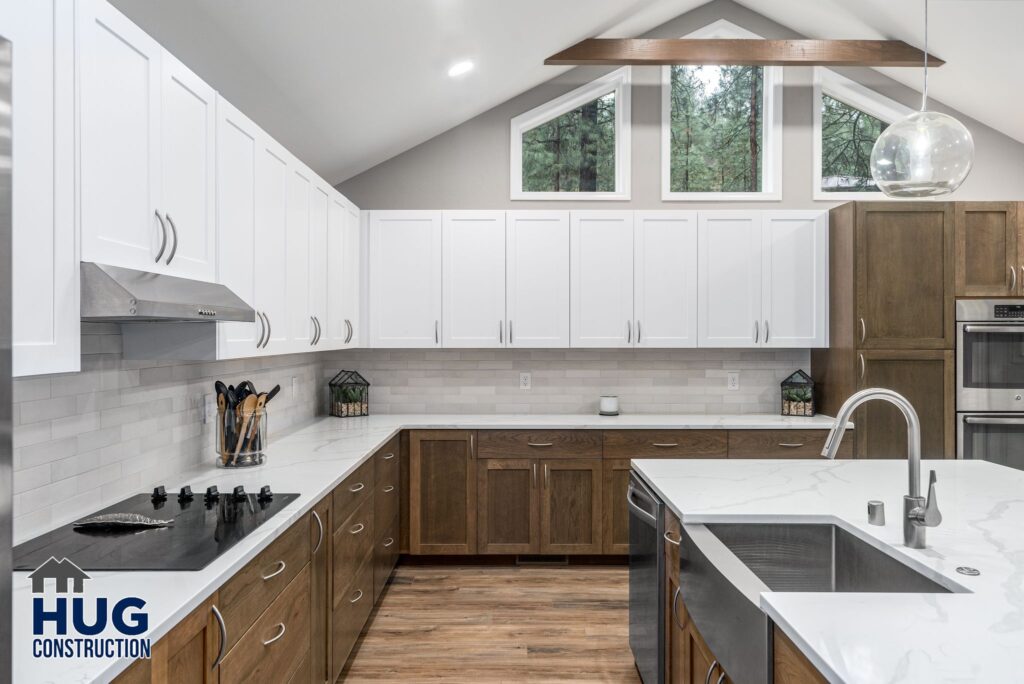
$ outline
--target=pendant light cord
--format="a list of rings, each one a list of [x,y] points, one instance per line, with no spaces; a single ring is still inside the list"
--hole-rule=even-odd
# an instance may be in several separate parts
[[[924,0],[924,13],[925,17],[924,36],[924,86],[922,94],[921,112],[926,111],[928,94],[928,14],[929,0]]]

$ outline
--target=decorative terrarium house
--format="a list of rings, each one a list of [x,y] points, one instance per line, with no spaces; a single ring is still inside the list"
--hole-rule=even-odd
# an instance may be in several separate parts
[[[369,415],[369,382],[357,372],[342,370],[329,382],[330,410],[330,415],[342,417],[365,416]]]
[[[811,377],[801,370],[797,370],[781,383],[781,401],[782,405],[781,416],[815,416],[814,390],[814,382]]]

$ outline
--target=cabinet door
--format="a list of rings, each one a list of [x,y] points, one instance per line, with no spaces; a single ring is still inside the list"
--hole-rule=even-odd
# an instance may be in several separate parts
[[[634,272],[635,346],[660,348],[677,347],[695,347],[697,343],[697,212],[652,211],[637,212],[634,239]]]
[[[443,215],[443,257],[442,262],[443,284],[443,346],[455,348],[499,348],[505,346],[505,211],[446,211]]]
[[[953,347],[954,321],[953,280],[953,212],[951,203],[897,203],[866,202],[857,204],[855,251],[857,330],[860,348],[869,349],[945,349]]]
[[[4,124],[13,126],[12,208],[12,250],[16,258],[11,260],[12,298],[12,370],[14,376],[80,371],[80,339],[79,260],[74,204],[74,51],[74,6],[59,0],[40,0],[26,3],[7,2],[0,4],[0,27],[14,45],[16,68],[10,75],[12,95],[18,113]]]
[[[166,51],[162,58],[161,104],[162,108],[161,131],[162,189],[159,210],[163,213],[170,233],[170,240],[162,262],[167,272],[183,277],[208,281],[216,279],[216,200],[215,163],[216,92]]]
[[[257,312],[263,315],[266,330],[262,332],[263,342],[262,346],[266,353],[282,353],[287,351],[289,340],[289,302],[287,290],[288,248],[288,202],[290,173],[287,152],[267,137],[260,144],[257,160],[255,264],[256,280],[255,284]]]
[[[311,210],[314,176],[310,171],[291,157],[289,172],[287,207],[287,254],[286,277],[288,316],[288,340],[286,351],[293,352],[309,350],[314,331],[309,299],[310,285],[310,232]]]
[[[629,459],[606,459],[602,461],[603,475],[602,491],[603,495],[602,518],[603,554],[628,554],[630,549],[629,536],[629,513],[626,498],[631,467]]]
[[[436,211],[375,211],[370,214],[369,238],[370,242],[370,342],[372,347],[387,348],[418,348],[439,347],[441,343],[441,244],[442,238],[441,213]]]
[[[1017,204],[1012,202],[956,202],[954,219],[956,263],[955,270],[955,294],[959,297],[986,296],[1014,296],[1021,292],[1024,285],[1024,275],[1018,271],[1018,227]]]
[[[781,212],[763,212],[762,274],[762,342],[766,347],[787,348],[828,347],[828,213],[820,211],[785,211]]]
[[[410,553],[414,555],[444,554],[471,555],[476,552],[476,528],[477,512],[476,489],[477,477],[473,432],[456,430],[417,430],[409,432],[409,499]]]
[[[678,582],[676,573],[667,571],[665,586],[665,660],[665,671],[668,682],[681,684],[685,682],[686,642],[685,619],[682,602],[677,600]]]
[[[539,499],[538,492],[539,464],[536,459],[478,459],[478,551],[482,554],[530,554],[539,552]]]
[[[360,210],[349,202],[346,212],[343,250],[345,269],[344,305],[346,326],[348,331],[344,345],[347,348],[358,347],[363,343],[361,326],[363,319],[362,309],[364,282],[363,273],[363,251],[362,222]]]
[[[570,256],[569,213],[561,211],[515,211],[507,213],[506,281],[507,313],[507,346],[522,348],[564,348],[570,345],[570,285],[569,270]]]
[[[698,274],[698,339],[700,347],[760,347],[763,337],[761,330],[762,290],[762,220],[760,212],[719,212],[701,212],[698,219],[698,247],[701,267]]]
[[[160,208],[160,130],[161,60],[163,52],[161,46],[104,0],[83,0],[76,4],[77,19],[76,46],[79,164],[77,178],[79,186],[79,212],[82,260],[146,270],[156,268],[157,256],[167,234],[156,214]]]
[[[318,179],[311,190],[310,201],[309,246],[308,256],[309,270],[309,288],[308,292],[309,312],[313,325],[311,345],[315,350],[328,348],[327,335],[328,311],[327,297],[328,277],[328,218],[331,189],[329,185]]]
[[[331,672],[330,653],[330,626],[333,603],[331,597],[332,551],[331,546],[333,525],[332,518],[332,497],[328,495],[315,505],[310,516],[310,546],[311,550],[310,573],[310,618],[311,624],[310,655],[313,682],[329,682]]]
[[[255,257],[256,249],[257,164],[263,132],[224,99],[218,99],[217,106],[217,251],[217,279],[252,307],[259,308],[256,297],[257,267]],[[246,357],[256,355],[265,330],[260,320],[255,322],[227,322],[218,324],[218,357],[224,359]]]
[[[634,338],[633,323],[633,212],[621,211],[582,211],[571,213],[570,255],[570,290],[571,338],[573,347],[600,347],[607,348],[632,346]]]
[[[601,510],[602,461],[597,459],[581,459],[549,460],[540,460],[542,481],[540,526],[541,532],[540,553],[563,554],[600,554],[602,549]]]
[[[331,349],[340,349],[357,346],[356,326],[358,321],[360,286],[359,211],[340,194],[335,193],[329,204],[327,248],[328,257],[327,274],[327,318],[323,323],[323,340],[319,346]]]
[[[921,422],[922,458],[953,458],[955,450],[954,419],[954,352],[946,350],[927,350],[923,351],[860,351],[858,361],[863,369],[857,388],[879,387],[891,389],[905,396],[915,407]],[[856,458],[907,458],[906,423],[897,407],[881,402],[871,402],[857,410],[853,419],[855,427]]]
[[[153,684],[177,683],[186,684],[211,684],[219,680],[219,670],[213,667],[221,647],[219,627],[213,612],[218,597],[216,593],[208,598],[154,645],[152,651],[151,671]]]

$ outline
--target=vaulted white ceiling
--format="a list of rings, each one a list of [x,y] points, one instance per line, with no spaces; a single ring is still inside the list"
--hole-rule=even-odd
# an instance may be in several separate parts
[[[560,73],[564,68],[542,66],[543,58],[587,36],[636,36],[703,4],[702,0],[352,0],[112,0],[117,6],[311,167],[333,183],[341,181],[438,134]],[[1009,0],[934,0],[931,9],[931,45],[948,64],[931,72],[931,96],[1019,140],[1024,141],[1024,90],[1019,66],[1024,63],[1024,42],[1017,35],[1024,24],[1024,2]],[[923,0],[737,0],[742,5],[811,38],[895,38],[922,45]],[[914,88],[920,87],[920,69],[886,69],[884,73]],[[453,62],[471,58],[477,68],[457,80],[446,73]]]

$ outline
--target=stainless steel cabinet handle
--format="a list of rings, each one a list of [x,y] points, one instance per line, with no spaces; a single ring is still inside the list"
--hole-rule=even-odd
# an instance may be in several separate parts
[[[865,321],[863,317],[859,318],[860,334],[860,342],[864,343],[866,339],[866,326]]]
[[[392,492],[395,488],[393,485],[387,485],[381,490],[385,493],[389,493]]]
[[[364,594],[362,590],[360,589],[359,591],[358,589],[354,598],[350,599],[350,603],[354,604],[355,603],[362,599]]]
[[[508,322],[509,334],[509,345],[513,345],[513,332],[512,321],[511,318]]]
[[[349,491],[353,493],[361,491],[365,486],[365,484],[360,482],[350,486]]]
[[[365,525],[362,523],[358,523],[349,529],[350,534],[354,535],[359,534],[365,530]]]
[[[718,661],[714,660],[710,666],[707,672],[705,680],[705,684],[710,684],[710,679],[714,670],[718,665]]]
[[[255,312],[260,325],[260,329],[259,338],[257,344],[257,349],[260,348],[264,340],[264,336],[266,332],[266,327],[261,312]]]
[[[800,448],[806,445],[803,443],[779,443],[778,446],[784,448]]]
[[[261,576],[264,581],[266,581],[281,574],[286,568],[286,562],[282,560],[277,562],[277,569],[273,572],[268,575]]]
[[[720,675],[718,679],[716,680],[716,684],[722,684],[727,674],[723,671]]]
[[[636,321],[637,335],[637,339],[636,341],[638,345],[641,341],[641,322],[639,319]]]
[[[218,623],[220,640],[218,654],[211,668],[216,669],[224,658],[226,650],[227,638],[228,638],[226,625],[222,616],[216,605],[211,605],[211,611]]]
[[[439,323],[436,319],[435,322],[435,344],[439,344]]]
[[[322,326],[320,322],[318,317],[315,317],[317,328],[317,335],[316,342],[318,345],[322,337]]]
[[[532,466],[533,474],[533,487],[536,488],[537,484],[537,465],[538,465],[535,461]]]
[[[268,345],[271,340],[272,332],[272,328],[270,320],[268,315],[264,312],[264,317],[266,321],[267,325],[267,336],[265,341],[263,347],[264,349]]]
[[[316,343],[316,324],[315,317],[310,316],[311,323],[313,324],[314,331],[310,339],[310,346],[314,346]]]
[[[681,539],[672,539],[670,535],[671,531],[670,530],[666,530],[663,535],[663,538],[669,543],[676,546],[680,546]]]
[[[754,344],[758,343],[760,339],[760,334],[759,321],[755,320],[754,325]]]
[[[863,353],[858,354],[860,369],[860,379],[863,380],[865,376],[866,368],[865,359]]]
[[[354,331],[353,327],[349,319],[345,319],[345,323],[347,328],[347,335],[344,343],[347,344],[351,341]]]
[[[394,539],[390,537],[386,537],[384,540],[383,548],[387,548],[393,545],[394,543]]]
[[[499,344],[503,344],[504,343],[503,334],[503,320],[499,320]]]
[[[764,342],[768,344],[769,338],[769,321],[765,318],[764,325]]]
[[[1017,284],[1017,275],[1015,267],[1011,265],[1010,269],[1011,279],[1010,290],[1011,294],[1015,293]]]
[[[528,442],[528,446],[533,447],[549,447],[554,446],[552,442],[539,443],[533,442]]]
[[[632,333],[632,322],[629,320],[627,320],[627,343],[631,343]]]
[[[172,247],[165,264],[169,265],[175,256],[178,245],[178,236],[174,222],[170,215],[166,214],[167,221],[171,229],[173,240]]]
[[[680,630],[684,630],[683,625],[679,622],[677,605],[678,601],[681,591],[681,587],[677,587],[673,597],[672,610],[673,620],[676,626]]]
[[[317,524],[318,528],[318,539],[316,544],[312,552],[314,556],[319,549],[322,543],[324,536],[324,527],[322,521],[320,517],[316,511],[312,511],[312,514]]]
[[[264,646],[268,646],[283,637],[286,631],[286,627],[284,623],[278,623],[279,632],[275,636],[268,640],[262,642]]]
[[[680,445],[677,443],[652,443],[652,446],[660,448],[670,448],[677,447]]]
[[[1020,270],[1022,278],[1023,281],[1024,279],[1024,264],[1021,264],[1020,266]],[[1024,287],[1021,288],[1024,289]]]
[[[383,455],[383,460],[390,460],[394,458],[394,454],[393,452],[389,452],[389,453]]]
[[[155,213],[162,230],[162,240],[160,248],[155,258],[154,263],[159,263],[166,248],[168,238],[166,225],[158,210]]]
[[[548,464],[545,463],[543,467],[544,481],[544,487],[545,489],[549,488],[549,469]]]

